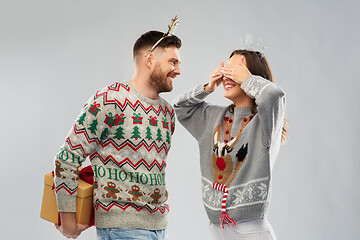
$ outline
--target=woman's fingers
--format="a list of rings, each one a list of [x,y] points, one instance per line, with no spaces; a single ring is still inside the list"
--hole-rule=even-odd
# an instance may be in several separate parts
[[[233,67],[229,66],[227,67],[225,67],[224,70],[224,76],[228,78],[232,78],[233,74]]]
[[[220,63],[220,67],[219,67],[213,71],[210,75],[210,80],[207,86],[206,85],[206,90],[209,91],[213,91],[220,85],[224,75],[224,63],[222,60]]]
[[[217,80],[223,76],[223,70],[218,69],[214,71],[211,76],[212,80]]]
[[[224,75],[221,73],[217,73],[215,74],[211,77],[215,80],[216,80],[222,77]]]
[[[224,61],[221,61],[220,64],[220,68],[223,68],[224,66]]]
[[[237,83],[241,85],[246,78],[251,75],[251,74],[247,67],[242,63],[239,65],[233,65],[224,67],[224,77],[230,78],[231,79]]]

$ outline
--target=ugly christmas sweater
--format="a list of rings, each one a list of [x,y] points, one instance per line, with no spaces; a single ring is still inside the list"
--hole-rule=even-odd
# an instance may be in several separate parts
[[[256,99],[257,113],[253,114],[251,107],[236,108],[232,110],[228,107],[217,106],[208,104],[204,100],[210,93],[204,92],[204,85],[197,86],[179,97],[174,104],[176,114],[179,121],[191,134],[198,142],[200,154],[200,162],[202,178],[202,191],[203,203],[209,218],[213,224],[234,224],[238,222],[266,217],[270,195],[271,184],[271,170],[280,147],[285,105],[285,95],[283,91],[271,82],[258,76],[250,75],[243,83],[241,87],[249,97]]]
[[[160,97],[155,100],[144,97],[128,82],[113,84],[99,91],[86,103],[66,139],[65,143],[55,158],[55,187],[59,212],[75,212],[78,181],[78,168],[88,156],[94,173],[94,187],[93,200],[95,211],[95,226],[102,228],[126,227],[154,230],[166,229],[167,225],[167,216],[169,208],[166,202],[168,198],[165,177],[166,157],[171,145],[171,137],[174,131],[174,111],[170,104]]]

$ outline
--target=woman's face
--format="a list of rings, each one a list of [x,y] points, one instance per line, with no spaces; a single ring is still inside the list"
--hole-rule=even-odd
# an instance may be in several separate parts
[[[224,96],[235,103],[237,101],[241,100],[242,97],[246,96],[245,92],[244,91],[240,86],[240,85],[233,81],[232,79],[224,77],[222,82],[225,90]],[[240,65],[242,61],[244,61],[246,66],[246,59],[242,57],[244,56],[242,55],[234,55],[228,60],[227,65],[227,66],[234,65]]]

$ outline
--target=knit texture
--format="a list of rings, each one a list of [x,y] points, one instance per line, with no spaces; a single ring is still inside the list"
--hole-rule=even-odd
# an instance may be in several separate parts
[[[198,142],[200,153],[200,165],[202,177],[202,193],[204,206],[211,222],[215,224],[223,224],[227,220],[220,214],[226,212],[229,218],[237,222],[263,218],[267,215],[271,189],[271,170],[280,147],[282,126],[283,126],[285,103],[285,95],[283,91],[271,82],[258,76],[250,75],[243,83],[241,87],[248,96],[255,99],[257,106],[257,113],[253,114],[250,107],[236,108],[231,112],[229,107],[215,106],[207,103],[203,100],[211,93],[204,92],[204,85],[197,86],[179,97],[174,104],[176,114],[179,121]],[[221,184],[222,188],[218,187],[215,183]],[[224,202],[227,206],[224,211]]]
[[[115,83],[99,91],[86,103],[66,139],[65,143],[55,158],[55,183],[58,208],[59,212],[75,212],[78,181],[78,169],[88,156],[94,173],[94,189],[95,225],[101,228],[125,227],[155,230],[165,229],[167,225],[167,216],[169,208],[166,202],[168,198],[165,176],[166,158],[171,145],[171,139],[175,126],[174,111],[170,104],[160,97],[156,101],[143,96],[133,88],[130,82]]]

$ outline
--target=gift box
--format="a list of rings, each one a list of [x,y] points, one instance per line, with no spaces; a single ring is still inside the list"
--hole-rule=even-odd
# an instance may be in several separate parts
[[[93,192],[92,177],[92,172],[91,165],[83,169],[79,169],[79,183],[77,192],[76,207],[76,218],[77,222],[83,224],[87,224],[90,226],[94,225],[94,211],[92,201]],[[57,207],[56,197],[54,183],[54,176],[53,172],[45,174],[44,183],[44,188],[42,204],[40,216],[42,218],[53,223],[61,225],[60,218]]]

